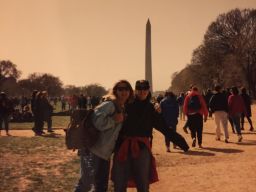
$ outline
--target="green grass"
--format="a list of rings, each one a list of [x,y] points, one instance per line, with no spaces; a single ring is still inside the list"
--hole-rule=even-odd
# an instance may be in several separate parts
[[[59,128],[66,128],[68,126],[70,119],[70,117],[68,116],[53,116],[52,119],[53,124],[52,126],[56,128],[56,127]],[[19,123],[15,123],[11,122],[10,125],[10,129],[21,130],[32,129],[32,128],[34,124],[33,122]],[[44,127],[47,127],[47,125],[45,122]]]
[[[75,152],[68,151],[65,146],[63,136],[53,138],[49,137],[33,137],[29,138],[25,137],[0,137],[0,152],[1,156],[0,171],[0,191],[10,192],[17,191],[24,191],[29,192],[35,191],[39,192],[52,191],[68,191],[73,191],[74,187],[78,180],[79,176],[79,159]]]
[[[54,137],[0,137],[0,191],[9,192],[67,192],[74,191],[74,188],[78,181],[80,176],[79,172],[80,165],[80,161],[77,153],[66,149],[63,136],[57,135]],[[111,182],[109,184],[109,192],[113,191],[113,186]]]

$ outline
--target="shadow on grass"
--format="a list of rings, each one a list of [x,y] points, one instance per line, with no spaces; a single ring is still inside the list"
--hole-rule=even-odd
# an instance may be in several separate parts
[[[217,148],[209,147],[205,147],[204,149],[215,152],[228,153],[241,153],[245,151],[237,149],[223,148]]]
[[[198,156],[215,156],[215,154],[210,152],[200,151],[195,151],[189,150],[191,151],[181,153],[185,155]]]
[[[41,135],[42,137],[53,138],[58,138],[62,137],[62,135],[57,133],[51,133],[49,134]]]

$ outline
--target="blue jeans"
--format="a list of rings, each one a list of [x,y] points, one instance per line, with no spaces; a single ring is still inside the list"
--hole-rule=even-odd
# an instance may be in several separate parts
[[[147,147],[143,147],[140,151],[139,157],[135,159],[133,159],[130,152],[128,154],[127,160],[123,162],[118,161],[115,154],[113,162],[113,168],[112,170],[114,186],[114,191],[117,192],[126,192],[127,185],[127,181],[131,175],[134,179],[136,184],[137,191],[140,192],[149,192],[149,181],[151,166],[151,153]]]
[[[77,185],[75,189],[75,192],[86,192],[90,191],[101,192],[106,192],[108,188],[109,173],[110,165],[110,161],[108,161],[97,156],[86,149],[82,149],[81,151],[80,149],[81,167],[81,176]]]
[[[234,128],[236,129],[237,135],[241,135],[241,129],[240,124],[241,114],[237,114],[233,116],[231,116]]]

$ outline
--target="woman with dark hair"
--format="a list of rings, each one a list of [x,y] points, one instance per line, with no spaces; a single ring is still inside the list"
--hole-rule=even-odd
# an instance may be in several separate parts
[[[242,98],[239,94],[238,88],[236,87],[232,87],[232,94],[229,96],[228,101],[229,114],[232,119],[233,124],[236,130],[236,132],[238,136],[238,142],[241,142],[242,140],[242,136],[240,124],[241,115],[243,112],[246,116],[247,114],[245,107],[244,102]]]
[[[125,192],[127,187],[136,187],[139,192],[149,192],[149,184],[158,181],[158,178],[156,170],[155,160],[151,151],[150,139],[152,135],[153,128],[155,128],[165,135],[169,138],[171,137],[167,129],[165,129],[164,121],[160,113],[161,109],[159,105],[156,107],[150,102],[151,96],[149,89],[150,87],[148,80],[140,80],[136,82],[135,89],[135,99],[133,103],[127,105],[126,109],[127,117],[123,124],[122,130],[120,132],[115,151],[113,160],[112,179],[114,183],[114,192]],[[187,148],[183,150],[188,151],[188,145]]]
[[[249,95],[249,93],[248,95],[246,89],[244,86],[241,90],[242,93],[241,94],[242,97],[244,102],[247,114],[246,116],[243,112],[241,115],[241,130],[244,130],[244,118],[246,117],[250,125],[250,131],[253,131],[254,130],[251,118],[250,119],[251,115],[251,99]]]
[[[110,165],[110,158],[114,148],[120,130],[123,122],[126,117],[125,108],[126,104],[133,100],[133,91],[131,86],[129,82],[125,80],[121,80],[116,83],[113,88],[111,93],[105,97],[107,99],[94,109],[93,120],[94,125],[100,132],[99,137],[95,145],[88,149],[80,149],[79,154],[81,158],[81,177],[75,190],[75,192],[93,191],[100,192],[106,192],[108,188],[108,180]]]

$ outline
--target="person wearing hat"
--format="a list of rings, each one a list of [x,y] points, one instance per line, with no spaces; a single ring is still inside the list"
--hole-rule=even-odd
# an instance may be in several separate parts
[[[117,141],[113,159],[112,178],[114,185],[114,192],[125,192],[127,187],[136,187],[139,192],[149,192],[149,184],[158,181],[158,176],[157,174],[155,160],[151,151],[150,139],[152,135],[153,128],[155,128],[163,134],[171,137],[167,129],[165,129],[164,120],[160,113],[161,112],[160,105],[156,108],[151,102],[150,86],[148,80],[137,80],[135,87],[135,100],[126,106],[127,117],[124,122]]]
[[[1,136],[2,125],[4,124],[5,129],[7,137],[8,136],[10,136],[9,129],[9,119],[10,115],[13,110],[12,102],[9,100],[5,92],[1,92],[0,95],[0,134]]]

